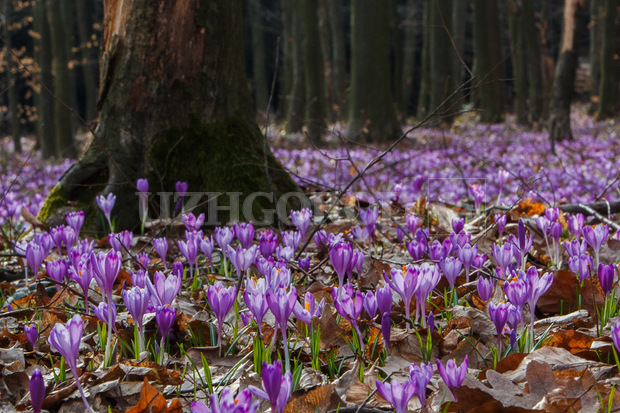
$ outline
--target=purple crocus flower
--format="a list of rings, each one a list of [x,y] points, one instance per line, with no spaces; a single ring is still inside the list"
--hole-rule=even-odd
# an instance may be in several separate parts
[[[148,192],[149,184],[148,180],[144,178],[141,178],[137,180],[136,186],[139,192],[145,193]]]
[[[292,392],[292,373],[288,369],[284,375],[282,373],[282,368],[280,360],[276,360],[273,364],[268,364],[264,361],[262,365],[262,390],[254,386],[249,386],[249,390],[256,396],[270,401],[271,407],[271,411],[275,413],[283,413]]]
[[[373,239],[375,238],[376,222],[378,218],[379,211],[377,207],[373,208],[369,208],[365,210],[361,209],[359,211],[360,217],[365,226],[365,228],[370,238]]]
[[[281,236],[282,242],[284,246],[289,247],[294,251],[297,249],[301,241],[301,235],[299,232],[295,231],[286,231],[281,234]]]
[[[150,265],[151,261],[151,259],[147,253],[143,252],[136,255],[136,260],[139,265],[144,269],[148,269]]]
[[[491,298],[493,291],[493,279],[489,277],[479,276],[477,283],[477,287],[478,293],[482,301],[487,301]]]
[[[218,281],[208,287],[207,295],[208,301],[218,321],[218,339],[217,346],[221,348],[221,344],[222,328],[225,317],[232,308],[233,307],[237,292],[236,286],[231,286],[225,289],[222,282]]]
[[[252,313],[253,317],[257,324],[259,330],[259,334],[262,334],[262,322],[266,314],[269,310],[265,292],[256,290],[252,291],[246,288],[244,292],[244,299],[246,306],[250,311]]]
[[[285,287],[280,287],[272,291],[267,291],[267,301],[269,308],[274,316],[277,324],[282,330],[286,369],[290,372],[290,367],[288,347],[287,330],[287,322],[297,302],[297,292],[295,288],[290,288],[289,293]]]
[[[467,373],[468,363],[468,356],[466,355],[461,365],[457,367],[455,360],[451,359],[446,363],[445,368],[442,364],[438,358],[436,362],[438,371],[441,377],[444,382],[448,387],[452,393],[456,402],[458,400],[454,389],[461,386],[464,380]]]
[[[30,396],[33,413],[41,413],[46,391],[45,384],[42,374],[41,369],[35,368],[31,377],[29,383]]]
[[[155,250],[160,257],[164,265],[164,269],[167,269],[166,257],[168,249],[168,242],[167,238],[163,237],[161,238],[153,238],[152,242]]]
[[[252,403],[252,395],[249,389],[246,389],[238,393],[237,397],[233,397],[231,390],[228,388],[224,388],[218,400],[218,396],[215,394],[210,395],[210,402],[211,408],[207,407],[204,403],[198,401],[191,403],[191,409],[192,413],[255,413],[260,405],[258,401]]]
[[[54,227],[49,230],[50,237],[51,237],[58,251],[59,255],[62,255],[62,245],[65,241],[65,236],[64,234],[65,226],[56,226],[58,227]]]
[[[614,325],[612,326],[611,333],[612,338],[616,351],[620,352],[620,321],[616,321]]]
[[[182,219],[187,231],[195,232],[200,230],[200,227],[203,225],[205,217],[204,213],[201,213],[197,218],[192,212],[182,215]]]
[[[509,304],[507,310],[507,314],[505,327],[507,327],[514,331],[522,320],[522,309],[519,308],[512,304]]]
[[[26,337],[28,341],[31,345],[34,350],[38,350],[38,343],[39,335],[37,326],[35,324],[31,324],[29,325],[25,325],[24,328],[24,332]]]
[[[134,235],[133,232],[126,230],[116,234],[109,234],[108,239],[112,247],[117,251],[122,252],[124,249],[128,251],[130,250]]]
[[[438,261],[446,257],[446,253],[445,249],[440,241],[436,240],[434,240],[429,250],[429,258],[434,261]]]
[[[234,236],[234,232],[231,228],[227,227],[216,227],[214,233],[214,237],[222,252],[223,257],[223,261],[221,265],[223,265],[225,270],[225,275],[228,276],[228,266],[226,265],[227,253],[226,247],[232,242]]]
[[[509,177],[510,176],[508,171],[502,169],[502,170],[498,171],[498,188],[499,186],[498,193],[498,204],[501,204],[501,197],[503,189]]]
[[[314,234],[313,239],[316,245],[318,250],[320,251],[326,247],[329,246],[328,235],[326,231],[324,230],[319,230]]]
[[[96,256],[93,251],[90,258],[95,279],[101,290],[109,300],[106,301],[111,302],[111,300],[114,283],[120,271],[122,260],[121,252],[110,251],[106,254],[100,251]]]
[[[247,223],[234,223],[234,229],[235,235],[244,249],[248,249],[252,244],[254,238],[255,232],[254,227],[252,222]]]
[[[363,306],[370,318],[373,319],[375,318],[377,310],[377,302],[376,298],[372,292],[366,292],[368,293],[364,294]]]
[[[412,234],[415,234],[419,226],[419,217],[415,214],[410,214],[406,216],[406,223],[408,231]]]
[[[148,290],[137,287],[133,287],[132,289],[122,291],[125,306],[131,315],[138,329],[139,345],[140,352],[144,350],[144,342],[143,317],[147,310],[149,302],[149,294]]]
[[[411,241],[405,240],[405,245],[408,252],[414,261],[418,261],[422,259],[425,252],[426,252],[427,246],[426,241],[413,240]]]
[[[489,313],[491,319],[494,324],[498,338],[497,350],[497,354],[501,354],[501,335],[507,320],[508,314],[508,310],[509,304],[502,302],[496,305],[495,303],[491,302],[488,309]]]
[[[586,253],[587,249],[587,243],[585,240],[581,243],[576,239],[572,241],[564,241],[564,246],[566,251],[570,257],[579,256]]]
[[[75,232],[71,227],[67,226],[64,230],[64,241],[67,251],[74,244],[77,238],[77,236]]]
[[[472,246],[467,243],[461,247],[457,247],[457,256],[462,263],[465,269],[466,278],[466,282],[469,282],[470,274],[470,268],[472,264],[478,253],[477,245]]]
[[[531,343],[534,343],[534,321],[536,304],[540,297],[549,289],[553,282],[553,273],[549,272],[544,273],[539,279],[538,272],[535,267],[530,267],[527,272],[526,276],[526,280],[528,284],[529,295],[527,301],[530,309],[531,319],[530,329],[531,337]]]
[[[341,297],[337,297],[338,293],[334,287],[332,287],[331,291],[334,302],[334,306],[339,314],[350,322],[354,329],[357,333],[359,340],[361,354],[364,354],[364,349],[363,338],[357,322],[360,317],[363,307],[364,298],[361,292],[357,291],[354,291],[352,285],[347,285],[341,290],[344,291]]]
[[[449,257],[445,259],[440,259],[439,263],[439,267],[449,283],[451,289],[453,289],[458,275],[462,269],[462,265],[461,261],[457,258],[453,257]]]
[[[199,242],[200,249],[203,253],[210,264],[211,268],[211,272],[213,272],[213,264],[212,255],[214,251],[215,247],[215,242],[212,236],[204,236]]]
[[[305,208],[300,211],[291,211],[290,216],[291,220],[298,230],[300,234],[303,241],[306,242],[306,236],[307,230],[310,224],[313,214],[310,209]]]
[[[481,185],[474,184],[469,187],[469,190],[470,194],[473,198],[476,211],[476,213],[480,213],[481,207],[484,197],[484,190]]]
[[[66,214],[65,219],[66,223],[72,228],[77,236],[79,234],[84,222],[84,211],[75,211],[70,213]]]
[[[375,296],[376,298],[378,310],[380,314],[386,314],[390,315],[392,307],[392,301],[393,299],[391,289],[389,285],[385,285],[385,286],[377,288]]]
[[[190,235],[186,242],[181,240],[178,241],[177,244],[181,253],[186,259],[189,265],[190,271],[190,278],[193,278],[193,269],[195,265],[197,267],[198,246],[199,239],[198,239]]]
[[[466,219],[457,217],[452,219],[451,224],[453,231],[458,234],[459,233],[464,229],[465,220]]]
[[[417,389],[415,384],[408,380],[402,383],[398,382],[396,379],[388,383],[384,383],[380,380],[376,380],[376,384],[377,390],[385,400],[389,402],[394,409],[395,413],[406,413],[408,404],[411,399],[416,393]]]
[[[496,223],[498,227],[499,237],[501,242],[502,236],[503,238],[503,233],[507,223],[507,215],[497,214],[496,213],[494,218]]]
[[[188,182],[177,181],[175,184],[175,189],[179,198],[178,199],[175,208],[175,216],[180,206],[183,211],[184,207],[184,197],[187,192],[188,188]]]
[[[410,380],[414,386],[416,395],[421,403],[422,407],[424,407],[426,402],[426,390],[429,382],[433,375],[433,368],[431,363],[429,361],[428,365],[423,363],[419,365],[413,364],[409,367]]]
[[[278,236],[274,234],[272,230],[267,230],[262,232],[259,238],[259,250],[263,257],[269,257],[274,253],[278,243]]]
[[[419,268],[418,283],[415,291],[416,301],[416,313],[415,322],[418,322],[418,318],[421,312],[422,327],[426,329],[426,323],[425,304],[431,292],[437,285],[441,277],[441,273],[436,265],[425,262]]]
[[[255,245],[247,249],[243,249],[242,245],[238,245],[236,250],[229,245],[225,248],[227,248],[227,253],[230,261],[234,267],[239,277],[243,277],[245,273],[255,261],[256,257],[258,253],[258,247]]]
[[[579,213],[574,215],[569,216],[567,220],[568,228],[572,235],[577,239],[579,239],[582,233],[584,226],[585,220],[583,214]]]
[[[156,308],[156,320],[162,340],[166,340],[171,329],[176,319],[176,308],[172,307],[168,304]]]
[[[171,305],[181,289],[182,281],[182,274],[169,274],[167,278],[162,271],[156,271],[153,276],[153,282],[151,282],[150,278],[146,276],[146,287],[150,293],[151,300],[158,306]]]
[[[387,354],[390,352],[390,346],[391,328],[391,324],[390,313],[386,312],[382,314],[381,321],[381,329],[384,343]]]
[[[533,239],[532,236],[526,236],[525,229],[525,225],[522,219],[519,219],[518,226],[518,237],[515,239],[513,239],[513,244],[515,245],[519,252],[521,260],[521,269],[524,270],[525,268],[526,258],[529,251],[533,243]]]
[[[354,238],[365,243],[369,236],[369,234],[366,228],[362,228],[358,226],[355,226],[351,228],[350,233]]]
[[[298,260],[298,265],[301,270],[305,272],[308,272],[310,269],[310,257],[304,257],[306,258],[299,257]]]
[[[325,303],[325,299],[322,299],[318,306],[312,293],[306,292],[303,305],[296,301],[293,312],[297,318],[303,322],[308,326],[312,325],[311,324],[312,317],[320,317]]]
[[[82,290],[84,295],[85,303],[85,307],[88,311],[88,290],[93,277],[92,264],[90,260],[88,255],[83,255],[82,258],[78,259],[76,264],[70,267],[68,271],[70,278],[78,284]]]
[[[469,243],[471,239],[471,234],[468,233],[463,230],[459,231],[461,232],[456,233],[454,232],[450,233],[450,234],[449,238],[454,249],[456,249],[460,247],[462,247]]]
[[[342,288],[344,284],[344,278],[348,270],[352,256],[353,251],[351,245],[345,242],[340,242],[330,246],[329,251],[329,256],[339,281],[338,290],[338,297],[340,297]]]
[[[510,280],[506,281],[503,286],[505,295],[511,303],[520,308],[522,308],[530,295],[530,286],[527,281],[525,276],[520,276],[526,274],[522,271],[519,277],[514,277]]]
[[[113,208],[116,201],[116,197],[113,193],[109,193],[107,196],[101,195],[96,197],[96,202],[98,206],[103,213],[107,220],[110,227],[112,229],[111,218],[111,212]]]
[[[61,285],[64,281],[66,277],[67,273],[67,269],[68,265],[66,260],[62,259],[52,261],[46,261],[45,265],[47,273],[50,278],[57,283],[56,286],[58,292]]]
[[[492,253],[495,260],[500,268],[504,271],[506,271],[513,258],[512,249],[510,244],[497,245],[499,244],[492,244]]]
[[[603,290],[605,295],[606,295],[612,290],[615,273],[615,268],[614,264],[605,265],[601,263],[598,267],[598,275],[600,284]]]
[[[405,309],[406,325],[409,329],[411,299],[412,299],[418,287],[419,279],[419,272],[418,268],[411,265],[407,265],[401,270],[391,269],[391,279],[387,277],[386,271],[383,272],[384,278],[387,283],[394,291],[400,295],[403,301]]]
[[[397,240],[399,244],[402,244],[403,241],[406,236],[406,235],[403,231],[400,226],[397,226],[396,229]],[[353,229],[352,232],[353,234]]]
[[[569,259],[569,268],[572,272],[576,274],[581,282],[590,277],[590,272],[593,267],[593,263],[592,259],[589,255],[585,254],[581,254],[580,256],[574,256]]]
[[[595,255],[595,265],[598,266],[599,262],[599,255],[601,247],[606,241],[608,237],[609,233],[609,227],[605,224],[601,224],[594,227],[588,226],[583,227],[583,235],[588,244],[593,248]]]
[[[75,379],[77,387],[81,394],[82,399],[89,412],[93,412],[85,396],[79,380],[77,368],[77,359],[83,332],[83,325],[81,317],[76,314],[65,325],[57,323],[51,331],[49,337],[49,343],[55,350],[63,356]]]
[[[116,306],[113,301],[110,308],[107,302],[100,302],[98,306],[91,305],[93,312],[98,319],[109,326],[112,326],[113,331],[117,332],[116,323],[115,324],[117,314],[117,310]],[[108,318],[108,314],[110,314],[110,318]]]
[[[278,246],[277,248],[276,246],[276,257],[279,261],[283,261],[287,262],[292,260],[294,258],[295,252],[293,248],[289,246],[285,246],[285,247]]]
[[[47,251],[39,244],[34,242],[30,242],[26,248],[26,260],[34,275],[35,280],[40,268],[44,260],[47,255]]]

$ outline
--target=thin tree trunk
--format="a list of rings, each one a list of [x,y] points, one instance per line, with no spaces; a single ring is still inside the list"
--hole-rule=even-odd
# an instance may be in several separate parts
[[[54,89],[56,98],[54,101],[54,120],[56,143],[56,156],[63,157],[76,158],[76,153],[72,133],[72,115],[70,111],[67,107],[71,104],[70,76],[68,72],[68,59],[66,45],[67,45],[62,17],[62,5],[60,1],[54,0],[45,0],[47,16],[50,30],[52,55],[53,57]]]
[[[451,73],[454,80],[453,87],[457,87],[461,85],[464,79],[467,69],[464,65],[466,37],[467,24],[470,7],[470,1],[456,1],[453,3],[452,18],[452,33],[454,53],[452,55],[452,69]],[[463,93],[453,97],[458,107],[462,106]]]
[[[13,12],[11,0],[3,0],[2,7],[2,11],[4,16],[4,20],[2,26],[2,33],[6,51],[5,56],[7,60],[7,65],[6,69],[8,89],[7,91],[9,116],[10,122],[11,134],[14,145],[14,149],[16,153],[21,152],[21,126],[18,106],[19,102],[18,79],[18,66],[15,61],[12,51],[13,47],[12,40],[12,35],[9,29]]]
[[[616,43],[618,32],[617,16],[618,0],[605,0],[603,40],[602,49],[601,74],[599,94],[600,102],[597,114],[597,119],[601,120],[613,117],[618,107],[618,96],[620,92],[618,88],[618,63]]]
[[[590,22],[589,26],[590,30],[589,34],[590,40],[589,50],[590,58],[590,95],[592,106],[592,111],[598,110],[599,104],[599,95],[601,71],[602,47],[604,40],[604,27],[605,23],[604,14],[605,0],[590,0]]]
[[[533,2],[529,1],[522,1],[522,36],[527,58],[526,71],[527,69],[527,81],[529,88],[529,116],[531,124],[538,127],[541,121],[546,115],[544,110],[543,97],[543,90],[541,48],[541,35],[536,23]]]
[[[429,102],[430,106],[429,110],[433,111],[441,105],[454,89],[455,81],[452,73],[454,50],[451,39],[452,0],[434,0],[429,2],[430,12],[430,37],[429,41],[430,73],[431,78],[430,85],[430,97]],[[453,105],[454,101],[447,102],[439,113],[441,117],[441,121],[450,124],[454,116],[456,109]]]
[[[479,120],[484,123],[497,123],[502,120],[503,112],[503,92],[502,88],[503,70],[501,50],[501,37],[499,29],[499,18],[497,0],[474,0],[474,72],[477,82],[475,94],[477,106],[481,111]]]
[[[429,113],[430,107],[430,84],[431,80],[430,47],[431,28],[430,21],[430,10],[432,6],[431,1],[425,1],[424,5],[423,20],[423,40],[421,58],[421,77],[419,93],[417,105],[417,115],[418,119],[423,119]]]
[[[510,0],[507,5],[509,11],[509,15],[508,19],[509,23],[510,43],[513,79],[514,99],[514,110],[517,124],[525,125],[528,124],[528,116],[527,99],[528,95],[527,78],[527,73],[525,61],[526,57],[526,48],[523,27],[523,19],[522,0]]]
[[[344,107],[346,99],[346,81],[347,77],[346,66],[346,52],[344,36],[343,19],[343,10],[342,0],[326,0],[326,4],[332,40],[331,46],[332,46],[331,70],[333,81],[333,99],[337,106],[336,109],[341,115],[345,113]]]
[[[85,111],[85,119],[88,121],[94,120],[97,115],[97,70],[98,66],[97,57],[97,49],[93,44],[94,41],[93,37],[92,25],[87,12],[87,5],[92,2],[88,0],[76,0],[75,3],[78,31],[80,46],[80,52],[82,59],[82,63],[81,67],[84,81]]]
[[[56,146],[53,109],[54,105],[53,98],[47,89],[53,90],[52,60],[51,49],[51,41],[48,21],[47,17],[45,0],[37,0],[33,7],[33,12],[34,30],[39,34],[35,41],[35,60],[39,69],[39,76],[40,84],[35,84],[36,90],[35,98],[37,113],[37,135],[43,158],[48,159],[56,154]]]
[[[325,122],[325,116],[326,110],[325,106],[324,85],[324,67],[321,48],[321,40],[319,30],[318,13],[319,5],[318,0],[301,0],[303,41],[303,51],[305,90],[305,117],[308,135],[313,144],[317,146],[320,145],[322,136],[326,127]]]
[[[66,52],[67,80],[66,86],[68,89],[67,93],[68,99],[67,103],[71,109],[81,115],[83,115],[78,104],[77,93],[77,72],[75,63],[76,59],[74,53],[75,47],[77,46],[75,26],[76,27],[74,7],[74,0],[55,0],[61,3],[61,19],[64,31],[64,36]],[[79,122],[77,117],[73,115],[70,115],[72,136],[76,132]]]
[[[414,79],[417,77],[416,66],[417,39],[420,31],[420,22],[422,17],[421,8],[423,4],[420,0],[407,0],[406,7],[405,18],[402,24],[404,33],[403,46],[403,58],[402,81],[400,88],[402,89],[402,98],[400,104],[400,108],[401,112],[405,118],[412,114],[414,85]]]
[[[581,20],[585,4],[585,0],[566,0],[564,6],[562,37],[560,53],[555,69],[550,114],[549,133],[552,151],[555,152],[555,142],[567,139],[573,140],[570,122],[570,109],[574,86],[578,57],[578,50],[577,46],[581,31]]]
[[[351,47],[352,51],[351,62],[351,86],[348,104],[348,122],[346,134],[349,139],[383,141],[395,139],[400,133],[400,127],[397,121],[391,91],[391,82],[389,32],[388,22],[393,4],[391,0],[353,0],[351,15]]]
[[[289,96],[289,103],[287,109],[288,111],[286,119],[286,133],[295,133],[301,131],[304,122],[305,104],[305,79],[303,59],[303,44],[300,11],[296,0],[285,0],[286,9],[292,25],[292,40],[290,53],[292,53],[292,75]]]
[[[323,64],[323,88],[324,90],[326,118],[329,123],[335,123],[339,118],[339,113],[335,109],[338,105],[334,98],[333,58],[332,36],[328,16],[326,0],[319,0],[318,17],[318,21]]]

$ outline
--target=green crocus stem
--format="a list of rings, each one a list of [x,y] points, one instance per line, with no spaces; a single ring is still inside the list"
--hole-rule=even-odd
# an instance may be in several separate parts
[[[364,355],[364,344],[362,335],[356,322],[353,324],[358,337],[358,339],[360,347],[360,351],[362,356]]]
[[[283,340],[283,347],[285,358],[286,372],[290,371],[290,362],[288,346],[287,329],[283,328],[282,332]]]
[[[405,307],[406,325],[406,329],[409,329],[410,327],[410,301],[409,303],[405,303]],[[416,305],[416,319],[418,315],[417,314],[417,302]]]
[[[531,347],[529,348],[533,349],[534,345],[534,334],[535,310],[535,306],[534,308],[530,308],[530,315],[531,319],[530,328],[531,331],[530,332]]]
[[[501,356],[501,334],[502,333],[498,334],[497,349],[497,360],[498,358],[498,361]]]
[[[158,360],[159,364],[163,364],[164,353],[165,339],[163,336],[160,341],[160,347]]]
[[[223,256],[222,265],[224,265],[225,272],[225,276],[228,277],[227,259],[227,256],[223,249],[222,254]]]
[[[107,296],[108,304],[108,317],[107,315],[108,323],[108,327],[104,357],[104,368],[110,366],[111,337],[115,320],[112,320],[112,296],[110,292]]]
[[[91,407],[88,402],[86,398],[77,373],[77,368],[73,367],[71,370],[76,382],[76,385],[79,391],[84,404],[87,409],[89,413],[94,413],[93,409]]]

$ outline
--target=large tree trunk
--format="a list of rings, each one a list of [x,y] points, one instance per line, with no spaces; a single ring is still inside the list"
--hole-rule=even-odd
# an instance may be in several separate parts
[[[431,80],[430,59],[430,39],[431,35],[430,18],[430,10],[432,6],[431,2],[426,1],[424,5],[423,20],[423,37],[421,57],[421,76],[416,114],[418,119],[422,119],[426,117],[430,110],[430,84]]]
[[[300,10],[295,0],[283,0],[285,19],[289,19],[290,29],[290,36],[287,41],[291,60],[292,70],[287,98],[286,133],[295,133],[301,131],[304,122],[305,100],[305,87],[303,57],[303,45]]]
[[[508,23],[509,21],[511,58],[514,95],[514,111],[517,124],[525,125],[528,124],[528,116],[527,99],[528,95],[526,62],[527,54],[523,30],[523,17],[522,0],[510,0],[507,5],[509,12]]]
[[[330,28],[332,57],[331,60],[331,71],[333,86],[333,97],[335,104],[334,110],[338,112],[338,118],[341,119],[344,112],[344,106],[346,98],[346,79],[347,75],[346,68],[346,53],[343,23],[343,10],[342,0],[326,0],[326,6],[329,24]]]
[[[529,88],[529,103],[529,115],[530,123],[538,128],[541,120],[546,116],[544,109],[543,98],[542,64],[541,51],[541,35],[537,25],[534,10],[534,6],[531,1],[522,1],[522,30],[524,46],[526,51],[527,61],[526,69],[527,71],[527,80]]]
[[[570,109],[578,58],[578,43],[581,31],[581,20],[585,4],[585,0],[566,0],[564,6],[564,16],[560,54],[556,65],[553,86],[550,112],[549,135],[551,142],[552,151],[554,151],[554,145],[556,141],[562,141],[566,139],[572,140],[572,133],[570,123]]]
[[[414,81],[418,75],[416,68],[417,41],[420,30],[422,18],[422,10],[423,3],[418,0],[408,0],[406,4],[405,17],[402,23],[403,31],[403,58],[402,81],[400,87],[402,91],[400,106],[400,110],[404,119],[412,114],[414,89]]]
[[[72,96],[70,84],[71,81],[68,66],[69,59],[67,47],[65,28],[62,16],[62,5],[61,1],[55,0],[45,0],[47,16],[50,30],[53,61],[54,81],[54,91],[55,95],[54,104],[54,122],[56,142],[56,155],[60,157],[67,157],[74,158],[77,154],[73,139],[72,123],[73,119],[70,109],[71,108]]]
[[[156,0],[147,3],[137,0],[105,2],[104,29],[101,59],[100,106],[100,119],[95,136],[83,157],[64,175],[49,196],[38,216],[50,225],[59,222],[68,210],[85,209],[87,216],[86,226],[92,228],[97,225],[99,214],[93,198],[99,194],[115,193],[117,199],[113,214],[117,219],[119,228],[135,228],[138,223],[138,201],[135,184],[137,178],[148,177],[153,191],[174,191],[175,181],[188,181],[190,191],[217,193],[239,193],[241,203],[252,193],[263,192],[274,193],[275,201],[281,193],[296,191],[297,187],[268,149],[257,126],[246,80],[242,43],[242,0],[180,1]],[[251,211],[258,220],[264,207],[274,207],[263,195],[253,201]],[[235,202],[233,196],[215,199],[221,205]],[[209,212],[215,211],[210,204]]]
[[[351,16],[351,47],[352,51],[351,62],[351,83],[350,98],[348,104],[348,121],[346,134],[349,139],[383,141],[395,139],[400,133],[400,129],[393,104],[391,88],[390,52],[389,37],[390,33],[388,23],[393,5],[392,0],[353,0]]]
[[[501,36],[499,28],[499,17],[497,0],[474,0],[474,72],[476,79],[476,88],[475,92],[477,108],[481,110],[480,119],[482,123],[496,123],[502,121],[503,111],[503,90],[502,86],[503,70],[501,48]]]
[[[599,93],[600,101],[597,113],[597,119],[601,120],[615,116],[618,105],[618,96],[620,92],[618,85],[618,63],[616,41],[618,34],[617,14],[618,4],[617,0],[605,0],[604,23],[602,50],[601,72]]]
[[[590,61],[590,85],[591,111],[598,109],[601,69],[601,61],[603,57],[601,53],[603,41],[604,23],[604,10],[605,0],[590,0],[590,5],[589,9],[590,15],[589,31],[590,43],[589,47]]]
[[[430,21],[429,55],[430,63],[430,88],[429,111],[433,111],[439,107],[445,101],[455,88],[455,78],[452,73],[453,61],[455,54],[451,39],[452,0],[434,0],[427,3],[431,10],[429,15]],[[439,113],[441,122],[451,123],[457,109],[454,106],[454,99],[450,102],[446,102]]]
[[[34,6],[33,14],[34,30],[39,34],[35,39],[35,60],[39,70],[39,77],[40,83],[36,84],[36,91],[35,98],[37,113],[37,135],[43,158],[48,159],[56,154],[54,119],[53,105],[54,105],[53,99],[48,90],[53,89],[52,61],[50,32],[47,17],[45,0],[37,0]]]
[[[324,73],[324,67],[321,46],[321,40],[319,30],[318,14],[319,4],[318,0],[301,0],[303,41],[304,63],[305,93],[305,120],[308,135],[313,145],[320,145],[322,136],[326,127],[325,120],[326,109],[325,104]]]
[[[248,2],[249,10],[249,18],[251,26],[252,58],[252,70],[254,90],[254,98],[255,106],[259,113],[268,113],[269,109],[268,106],[269,92],[268,81],[266,71],[266,55],[264,31],[264,24],[262,15],[263,11],[260,0],[251,0]]]

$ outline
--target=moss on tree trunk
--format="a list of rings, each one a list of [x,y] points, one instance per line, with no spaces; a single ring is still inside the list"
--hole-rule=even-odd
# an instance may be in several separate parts
[[[106,1],[104,21],[103,51],[101,56],[100,107],[100,121],[94,138],[83,157],[63,176],[41,210],[39,217],[49,224],[59,223],[67,210],[85,209],[88,216],[99,214],[94,199],[97,194],[114,193],[118,198],[112,215],[117,217],[118,228],[137,229],[139,221],[136,179],[145,177],[149,179],[151,192],[174,192],[175,181],[188,181],[190,192],[239,192],[241,202],[253,192],[274,192],[276,201],[280,194],[299,190],[295,184],[270,152],[255,122],[253,108],[246,82],[241,33],[241,0],[198,1],[182,0],[175,2],[160,0],[148,5],[138,0]],[[254,217],[258,219],[263,208],[272,207],[271,202],[258,197],[253,208]],[[196,212],[207,209],[206,202]],[[221,216],[221,222],[225,222],[230,216]],[[98,221],[90,220],[92,230]]]

